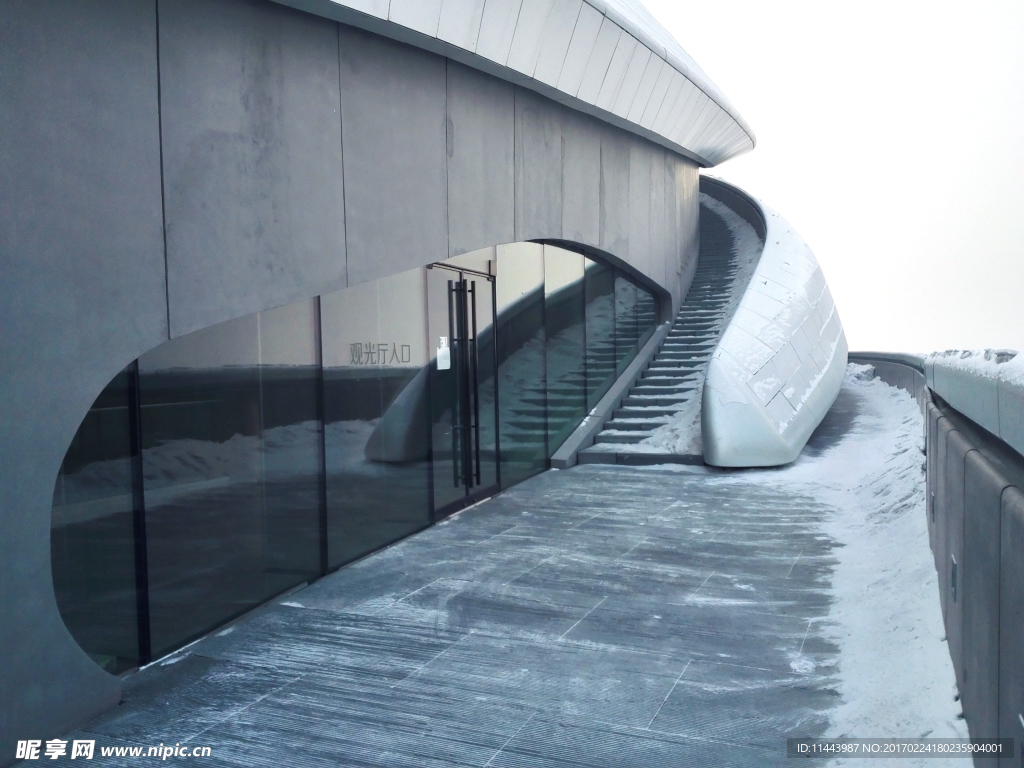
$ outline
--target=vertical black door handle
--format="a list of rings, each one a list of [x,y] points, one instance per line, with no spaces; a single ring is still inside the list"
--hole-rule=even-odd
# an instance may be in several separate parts
[[[469,290],[472,318],[472,357],[471,361],[472,373],[472,381],[471,385],[473,402],[473,428],[474,436],[475,480],[477,485],[481,484],[480,410],[479,403],[478,343],[476,301],[476,284],[474,280]]]
[[[451,432],[453,481],[454,487],[459,487],[461,483],[459,464],[460,453],[459,434],[461,427],[459,423],[459,379],[458,344],[455,328],[456,289],[453,281],[448,280],[448,309],[449,341],[451,349],[452,363],[451,370],[454,375],[455,383],[455,397],[451,405]]]

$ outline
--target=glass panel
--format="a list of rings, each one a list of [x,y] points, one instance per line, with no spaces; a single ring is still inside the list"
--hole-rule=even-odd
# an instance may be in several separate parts
[[[62,464],[54,490],[51,537],[51,558],[54,588],[59,610],[72,636],[99,666],[115,674],[140,664],[137,625],[129,403],[128,394],[129,375],[123,370],[100,394],[80,426]]]
[[[544,245],[545,300],[548,442],[549,454],[554,453],[582,420],[586,413],[585,332],[584,273],[584,257],[580,254]]]
[[[592,408],[608,390],[616,378],[615,303],[615,290],[614,269],[610,266],[587,259],[585,277],[586,315],[587,408]]]
[[[616,370],[617,374],[621,374],[635,356],[638,349],[639,330],[637,286],[628,279],[621,272],[616,271],[615,282],[615,332],[617,365]]]
[[[439,513],[477,493],[493,489],[498,481],[498,440],[496,410],[498,395],[495,381],[494,284],[486,275],[435,266],[426,270],[431,354],[430,377],[434,488],[434,509]],[[482,271],[491,269],[493,248],[451,260]]]
[[[637,293],[638,340],[640,346],[646,343],[653,333],[657,325],[657,304],[654,296],[644,288],[638,286]]]
[[[225,323],[171,341],[140,358],[141,418],[153,657],[164,654],[319,572],[316,479],[319,462],[316,385],[315,304],[305,303]],[[260,365],[265,352],[268,366]]]
[[[500,407],[501,475],[503,488],[515,484],[545,469],[548,458],[546,425],[546,370],[544,313],[545,285],[543,246],[529,242],[497,247],[497,277],[496,281]]]
[[[263,483],[265,503],[263,532],[265,558],[264,573],[281,577],[277,591],[318,576],[320,572],[320,482],[322,439],[319,411],[320,385],[318,323],[318,302],[311,299],[259,314],[261,362]]]
[[[418,269],[321,297],[321,321],[323,345],[326,483],[329,568],[339,566],[430,524],[426,367],[427,362],[423,273]]]

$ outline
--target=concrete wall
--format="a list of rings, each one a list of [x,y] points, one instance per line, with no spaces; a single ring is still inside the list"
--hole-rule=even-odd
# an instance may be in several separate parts
[[[514,85],[413,47],[263,0],[8,0],[0,5],[0,428],[0,656],[0,765],[13,760],[15,739],[56,737],[119,700],[119,681],[98,669],[70,638],[57,611],[50,574],[49,533],[53,485],[66,449],[96,395],[124,365],[164,341],[197,329],[486,246],[527,238],[566,242],[630,268],[673,312],[687,289],[696,257],[697,171],[694,163],[659,146]]]
[[[1015,352],[986,350],[982,351],[953,351],[931,355],[924,360],[924,368],[928,386],[953,407],[1019,452],[1024,454],[1024,357]]]
[[[922,405],[926,427],[927,507],[929,534],[939,578],[939,592],[948,643],[970,735],[975,738],[1013,738],[1019,749],[1024,732],[1024,583],[1024,456],[949,404],[938,392],[926,385],[925,360],[874,353],[851,354],[851,361],[872,363],[881,378],[914,394]],[[1005,766],[1019,766],[1019,755],[999,762]]]

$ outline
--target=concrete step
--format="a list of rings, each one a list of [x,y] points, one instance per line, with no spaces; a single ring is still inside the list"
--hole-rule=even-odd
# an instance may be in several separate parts
[[[631,432],[627,433],[603,431],[595,437],[595,442],[600,443],[623,444],[633,444],[638,443],[651,436],[651,432],[643,431]]]
[[[612,419],[605,424],[605,430],[610,430],[627,432],[634,431],[651,431],[669,423],[667,419]]]
[[[613,419],[628,419],[666,417],[670,418],[680,411],[680,407],[651,407],[627,406],[613,410]]]

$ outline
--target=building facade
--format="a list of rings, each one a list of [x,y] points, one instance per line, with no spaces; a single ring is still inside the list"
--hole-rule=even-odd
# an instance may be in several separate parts
[[[697,260],[698,170],[753,147],[751,132],[710,82],[658,26],[633,5],[577,0],[295,3],[299,8],[262,0],[11,0],[0,5],[0,458],[0,763],[9,760],[15,740],[63,733],[119,700],[120,672],[159,657],[257,605],[538,471],[687,292]]]

